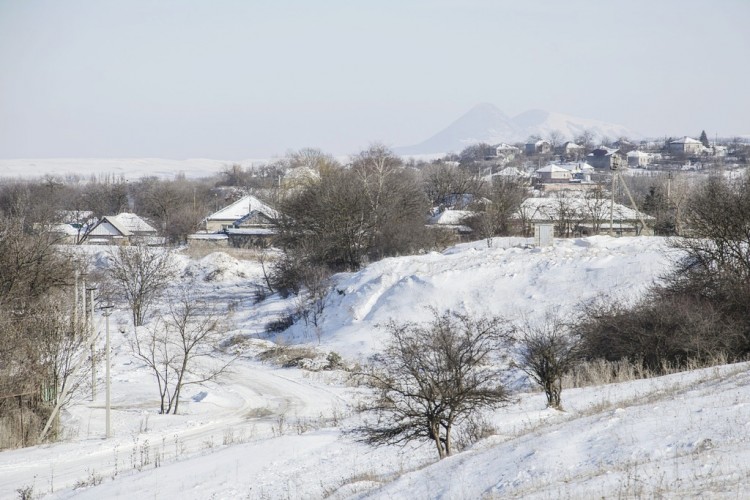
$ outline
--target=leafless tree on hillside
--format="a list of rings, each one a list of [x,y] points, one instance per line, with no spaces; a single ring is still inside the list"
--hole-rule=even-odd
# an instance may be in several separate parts
[[[518,366],[532,378],[544,391],[547,398],[547,403],[550,408],[562,409],[561,401],[562,379],[565,374],[572,370],[580,358],[579,342],[572,334],[569,327],[560,317],[553,314],[547,314],[542,321],[534,322],[527,319],[516,328],[520,345]]]
[[[501,370],[497,364],[507,337],[504,320],[496,317],[475,319],[467,315],[448,312],[440,314],[433,310],[434,318],[429,324],[401,323],[391,322],[386,326],[389,333],[388,344],[376,364],[362,374],[363,383],[375,391],[374,399],[362,404],[362,411],[375,417],[355,430],[364,442],[375,445],[400,444],[418,440],[432,440],[441,459],[453,453],[452,430],[482,410],[501,406],[511,399],[502,381]]]

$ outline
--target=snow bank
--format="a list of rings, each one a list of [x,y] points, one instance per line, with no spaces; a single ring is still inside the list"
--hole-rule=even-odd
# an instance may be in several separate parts
[[[574,313],[580,305],[598,297],[609,296],[616,300],[630,300],[638,296],[665,271],[671,261],[665,238],[595,236],[581,239],[555,240],[554,247],[534,248],[523,238],[496,238],[491,248],[483,241],[459,245],[440,253],[386,259],[370,265],[356,273],[337,276],[334,290],[328,297],[320,325],[322,345],[346,356],[358,357],[367,356],[378,349],[382,336],[377,327],[393,319],[399,321],[424,321],[432,317],[429,308],[448,309],[474,314],[498,314],[513,320],[525,316],[534,317],[553,310],[564,314]],[[290,339],[305,340],[305,326],[298,323],[289,332]]]

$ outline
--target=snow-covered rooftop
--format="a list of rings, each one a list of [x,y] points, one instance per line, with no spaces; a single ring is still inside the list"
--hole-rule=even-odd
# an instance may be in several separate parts
[[[460,210],[446,209],[429,219],[432,224],[443,225],[461,225],[466,219],[475,215],[474,212],[467,210]]]
[[[212,220],[233,221],[238,220],[253,211],[257,211],[262,213],[272,219],[278,219],[279,215],[277,211],[255,197],[251,195],[247,195],[216,212],[208,216],[207,220],[214,221]]]
[[[536,170],[537,173],[546,173],[565,172],[569,172],[570,170],[555,164],[551,164]]]
[[[689,137],[687,136],[682,137],[684,138],[677,139],[670,142],[670,144],[701,144],[701,141]]]
[[[493,176],[498,176],[519,177],[529,177],[529,174],[521,170],[516,167],[509,166],[493,174]]]
[[[595,218],[602,220],[610,220],[610,203],[606,201],[588,199],[582,196],[562,198],[553,197],[545,198],[538,197],[525,199],[521,206],[520,210],[526,219],[532,221],[553,221],[560,218],[560,211],[564,209],[569,214],[578,214],[572,217]],[[639,212],[620,204],[614,203],[613,214],[615,221],[637,221],[639,217]],[[653,221],[653,217],[640,213],[643,219]]]

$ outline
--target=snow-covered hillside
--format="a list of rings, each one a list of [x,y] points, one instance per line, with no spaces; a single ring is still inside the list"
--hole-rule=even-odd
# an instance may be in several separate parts
[[[63,417],[64,438],[61,442],[0,453],[0,498],[14,498],[19,489],[31,488],[34,495],[52,498],[343,498],[368,496],[376,498],[444,498],[513,497],[562,498],[679,496],[739,497],[749,485],[750,455],[743,430],[750,422],[747,365],[726,366],[647,380],[563,391],[564,412],[547,409],[541,393],[517,394],[517,402],[486,416],[497,432],[463,452],[437,463],[432,446],[369,448],[345,432],[359,421],[352,407],[364,392],[346,383],[346,373],[338,370],[314,372],[261,362],[255,355],[269,346],[299,343],[325,354],[334,350],[350,361],[360,361],[381,348],[382,331],[376,326],[389,320],[424,320],[429,314],[426,307],[503,315],[511,319],[542,314],[552,309],[568,314],[582,302],[607,294],[615,300],[631,300],[670,265],[663,238],[591,238],[556,241],[553,248],[532,248],[522,239],[496,239],[490,249],[484,241],[460,245],[444,252],[381,260],[356,273],[338,275],[317,331],[299,324],[282,334],[261,339],[264,325],[294,306],[294,300],[275,297],[253,305],[252,290],[261,277],[260,265],[216,252],[196,261],[180,255],[181,282],[227,310],[228,334],[241,354],[231,373],[220,381],[189,389],[178,416],[157,415],[158,399],[150,373],[129,354],[127,312],[121,309],[111,318],[113,339],[113,438],[104,440],[103,389],[94,402],[84,393]],[[87,248],[101,266],[105,263],[101,248]]]

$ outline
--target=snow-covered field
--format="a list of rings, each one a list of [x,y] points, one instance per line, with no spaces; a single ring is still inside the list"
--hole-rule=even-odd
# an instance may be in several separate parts
[[[523,239],[496,239],[491,249],[484,241],[456,246],[441,253],[386,259],[355,273],[338,275],[317,330],[298,323],[282,335],[255,340],[265,324],[295,305],[275,296],[255,306],[251,294],[262,273],[259,264],[216,252],[196,261],[180,256],[183,278],[196,291],[227,309],[228,338],[239,335],[247,339],[230,374],[219,381],[191,387],[181,403],[179,415],[157,415],[158,397],[150,374],[128,351],[128,312],[120,309],[110,318],[113,341],[113,437],[105,441],[103,379],[94,402],[83,393],[63,416],[64,439],[57,443],[0,453],[0,498],[14,498],[18,489],[32,487],[34,495],[52,498],[343,498],[368,496],[378,498],[575,498],[614,497],[743,497],[750,483],[750,448],[746,445],[750,416],[750,375],[744,363],[647,380],[563,391],[564,412],[547,409],[542,393],[518,393],[516,402],[487,416],[498,432],[467,450],[439,462],[431,445],[372,448],[358,442],[346,431],[359,421],[352,408],[363,392],[347,384],[346,372],[336,370],[315,372],[260,362],[255,355],[271,343],[302,343],[325,354],[334,350],[349,362],[361,362],[380,348],[384,332],[377,326],[390,320],[423,320],[429,317],[428,307],[504,315],[510,319],[543,315],[549,311],[572,313],[579,304],[606,294],[614,300],[631,300],[668,267],[670,258],[663,238],[591,238],[556,241],[553,248],[532,248]]]
[[[237,164],[245,168],[255,164],[264,162],[266,160],[244,160],[240,161],[205,159],[195,159],[179,160],[156,158],[46,158],[42,159],[0,159],[0,177],[21,178],[48,176],[66,177],[70,175],[76,175],[86,179],[91,176],[98,177],[103,174],[111,175],[116,178],[123,177],[128,180],[136,180],[142,177],[155,176],[169,179],[181,174],[188,178],[199,178],[217,175],[227,168]]]

